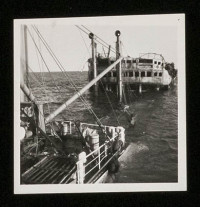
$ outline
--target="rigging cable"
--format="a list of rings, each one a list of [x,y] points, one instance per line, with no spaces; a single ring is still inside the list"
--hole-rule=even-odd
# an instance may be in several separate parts
[[[109,44],[107,43],[102,39],[96,35],[95,34],[96,37],[109,46]],[[89,32],[92,33],[92,31],[91,31],[87,28],[85,27],[87,26],[81,25],[83,27]]]
[[[111,49],[112,48],[114,51],[112,51],[116,53],[117,52],[116,49],[111,46],[107,43],[102,39],[98,36],[96,35],[95,35],[98,39],[107,45],[108,45],[107,49],[108,47],[109,49],[109,45]],[[88,31],[91,33],[93,32],[91,31],[87,28],[85,27],[87,26],[81,25],[83,27]],[[103,43],[98,42],[101,44]]]
[[[109,49],[109,46],[108,46],[101,42],[97,39],[96,40],[96,41],[105,47]],[[90,34],[77,25],[74,25],[81,30],[88,35]],[[110,51],[114,52],[112,53],[117,53],[117,51],[116,50],[112,50],[110,47]],[[95,34],[95,36],[96,36],[96,35]],[[107,43],[106,42],[106,44],[107,44]]]
[[[46,86],[44,79],[43,71],[40,69],[44,69],[40,67],[38,56],[38,52],[36,48],[36,52],[39,66],[40,70],[41,78],[43,87],[44,87],[45,90]],[[50,123],[50,127],[52,131],[52,133],[62,141],[61,139],[56,132],[53,125],[51,124],[53,123]],[[50,107],[48,101],[47,103],[48,113],[51,114],[51,112]],[[38,36],[39,48],[39,49],[42,54],[41,48],[40,39]],[[46,92],[46,91],[44,92],[46,99],[48,99]],[[44,62],[41,61],[42,67],[43,65],[42,63]]]
[[[30,37],[31,35],[31,38],[34,43],[34,44],[38,51],[41,57],[43,62],[44,62],[45,66],[50,74],[51,77],[54,82],[55,85],[58,90],[60,91],[59,87],[58,86],[55,81],[54,77],[52,76],[48,66],[47,65],[40,51],[39,50],[39,49],[34,39],[33,40],[33,36],[31,34],[29,29],[27,27],[27,32],[28,30]]]
[[[51,73],[42,55],[33,37],[31,34],[29,29],[27,27],[27,30],[29,34],[31,37],[32,41],[33,41],[35,46],[41,57],[43,62],[44,62],[45,65],[48,71],[49,72],[52,79],[56,87],[60,94],[61,94],[61,92],[58,86],[55,81],[55,80],[51,74]],[[55,131],[51,125],[50,123],[50,125],[51,127],[54,132],[55,132]],[[60,137],[56,134],[59,139]],[[42,115],[41,111],[40,114]]]
[[[80,30],[79,31],[80,35],[88,52],[89,56],[91,55],[90,52],[89,48],[91,47],[91,43],[88,49],[88,47],[82,34]],[[87,59],[84,63],[82,69],[81,67],[81,71],[82,73],[84,69],[87,62],[88,62],[88,57]],[[84,57],[84,59],[85,59],[85,58]]]
[[[31,73],[35,75],[32,77],[33,76],[29,76],[33,79],[34,76],[35,77],[34,81],[35,80],[40,84],[40,81],[39,81],[37,76],[36,76],[33,71],[30,67],[30,66],[27,65],[29,70],[30,70],[33,72]],[[52,129],[55,134],[57,138],[58,138],[62,141],[58,135],[55,131],[53,126],[50,124],[49,125],[51,129],[51,131]],[[40,115],[44,118],[45,118],[43,114],[39,109],[38,107],[38,111]],[[47,97],[46,93],[45,88],[43,89],[41,88],[46,96],[47,99]],[[41,86],[43,86],[44,88],[44,86],[42,83]],[[31,91],[30,87],[29,90]],[[31,80],[30,83],[31,85]],[[48,101],[47,104],[48,106]]]
[[[111,102],[108,95],[102,82],[100,78],[100,81],[105,93],[109,103],[111,106],[111,108],[116,119],[119,125],[120,125],[119,121],[114,110]],[[97,37],[102,41],[109,46],[110,46],[110,45],[97,36],[95,37]],[[82,28],[83,27],[86,29],[90,32],[92,32],[84,26],[82,24]],[[105,58],[106,56],[105,51],[103,46],[102,45],[103,52],[104,50]],[[84,40],[82,34],[81,36],[86,46],[86,44]],[[80,28],[78,28],[80,33],[81,34]]]
[[[68,74],[66,74],[66,72],[64,68],[61,64],[60,62],[55,55],[47,43],[44,39],[39,31],[36,27],[35,25],[35,30],[40,37],[47,50],[48,50],[50,54],[55,61],[58,66],[65,76],[65,77],[69,79],[70,83],[75,89],[76,92],[79,93],[75,84]],[[90,106],[88,106],[87,102],[84,97],[80,94],[79,95],[79,96],[86,107],[95,118],[97,122],[100,127],[101,128],[102,128],[102,124],[99,119]]]
[[[104,87],[102,82],[100,78],[100,81],[103,88],[107,98],[112,110],[115,117],[120,127],[121,124],[120,124],[116,114],[114,110],[113,106],[107,93],[105,87]]]
[[[47,65],[38,47],[34,39],[33,40],[33,36],[31,34],[29,29],[27,28],[30,35],[35,45],[35,46],[37,49],[40,55],[42,60],[45,65],[45,66],[50,74],[51,77],[57,89],[61,96],[61,92],[57,84],[56,83],[54,78],[51,74],[50,70]]]
[[[35,26],[36,30],[35,30],[39,37],[39,33],[41,37],[40,38],[42,41],[44,45],[49,52],[52,57],[55,61],[58,66],[61,70],[65,76],[65,77],[67,76],[67,78],[71,81],[70,83],[75,89],[77,93],[79,93],[76,86],[73,81],[66,73],[65,69],[63,67],[55,55],[52,51],[51,49],[43,38],[38,29]],[[95,118],[99,126],[102,131],[110,141],[110,137],[107,134],[100,120],[90,106],[89,107],[84,97],[80,94],[79,95],[79,96],[84,104],[87,108],[92,115],[93,113],[93,115]],[[43,57],[40,52],[39,53],[41,56],[43,61],[49,72],[50,72],[46,63],[45,62]],[[38,48],[35,42],[32,37],[32,39],[35,44],[37,48],[38,50]],[[57,87],[60,93],[61,93],[58,87]],[[30,32],[29,30],[29,33],[31,36]],[[33,25],[32,27],[34,28]],[[55,81],[54,82],[56,85]],[[64,69],[64,73],[63,71]]]
[[[43,76],[42,72],[43,72],[41,67],[39,59],[38,54],[37,48],[35,47],[36,54],[39,67],[41,76],[41,81],[44,88],[45,89],[44,77]],[[41,46],[39,37],[38,36],[39,48],[41,52]],[[47,105],[49,113],[50,115],[50,108],[48,102]],[[47,96],[46,92],[44,93],[46,98],[47,98]],[[33,33],[33,37],[34,39],[34,35]],[[42,64],[42,61],[41,62]]]
[[[71,86],[74,87],[76,92],[78,92],[78,90],[75,84],[71,78],[66,72],[64,68],[61,64],[60,62],[55,55],[47,43],[42,36],[38,29],[35,27],[37,30],[37,34],[41,36],[40,37],[44,45],[54,60],[58,66],[61,71],[62,73],[63,71],[64,76],[68,79]],[[82,97],[81,96],[80,94],[80,97],[81,98],[84,98]],[[87,103],[86,100],[85,102]]]
[[[85,41],[85,39],[84,39],[82,34],[80,30],[79,31],[80,35],[84,43],[86,48],[87,48],[88,53],[90,56],[90,52],[88,47]]]
[[[122,41],[121,43],[127,55],[128,56],[129,56],[127,51]]]

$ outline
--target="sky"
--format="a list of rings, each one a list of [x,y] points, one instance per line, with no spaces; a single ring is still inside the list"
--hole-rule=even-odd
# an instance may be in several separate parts
[[[117,23],[116,19],[107,24],[106,21],[97,22],[97,24],[85,21],[80,21],[79,26],[83,25],[95,34],[113,47],[115,47],[116,38],[115,33],[116,29],[121,31],[122,51],[123,56],[138,57],[142,53],[147,53],[149,52],[161,54],[164,56],[166,62],[174,62],[177,68],[177,62],[178,52],[177,48],[178,38],[177,25],[172,23],[164,24],[165,23],[155,24],[155,22],[148,22],[145,24],[132,24],[130,17],[130,22],[126,23]],[[88,68],[87,61],[90,56],[91,58],[91,46],[90,48],[91,41],[88,36],[77,28],[74,23],[68,24],[60,24],[57,22],[53,21],[49,25],[41,22],[35,25],[38,29],[66,71],[86,71]],[[34,31],[31,24],[27,24],[29,32],[27,34],[28,62],[29,67],[34,71],[47,71],[33,42],[29,33],[30,32],[42,54],[50,71],[60,71],[58,67],[55,63]],[[103,52],[102,45],[97,44],[97,52]],[[115,56],[113,52],[110,56]],[[107,48],[103,49],[107,52]]]

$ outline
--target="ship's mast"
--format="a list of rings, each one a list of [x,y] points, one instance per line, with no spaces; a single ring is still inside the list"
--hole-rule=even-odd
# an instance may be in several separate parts
[[[27,67],[28,65],[27,60],[28,62],[27,47],[27,31],[26,33],[27,28],[26,25],[22,25],[21,28],[21,46],[20,51],[21,49],[20,54],[21,54],[20,59],[20,84],[24,85],[25,83],[27,86],[28,75],[27,77],[28,73],[28,69]],[[23,102],[28,101],[28,100],[24,93],[23,92],[22,90],[20,93],[20,101]]]
[[[20,102],[26,102],[30,101],[34,103],[37,107],[38,111],[37,109],[36,115],[38,118],[38,127],[43,130],[44,133],[45,131],[45,126],[43,110],[43,104],[36,102],[36,100],[35,98],[29,89],[28,72],[28,54],[27,35],[27,27],[26,25],[22,25],[21,28],[21,59],[20,78],[20,89],[21,87],[20,96]]]
[[[20,102],[30,101],[36,105],[36,109],[34,106],[34,111],[37,117],[38,122],[37,120],[36,127],[37,129],[40,133],[42,135],[52,143],[58,151],[63,152],[63,151],[58,145],[51,137],[46,134],[44,118],[43,109],[43,104],[37,102],[36,99],[31,92],[28,86],[27,87],[28,79],[28,67],[27,56],[28,58],[27,49],[27,27],[26,25],[22,25],[21,28],[21,60],[20,79],[20,85],[21,91],[20,98]],[[25,112],[22,113],[27,116],[25,113]]]
[[[94,80],[97,76],[97,72],[96,63],[96,56],[97,50],[96,52],[97,48],[96,49],[97,45],[95,41],[95,37],[93,33],[90,33],[89,36],[90,40],[91,38],[92,53],[92,62],[93,76]],[[94,85],[95,94],[97,95],[98,91],[98,85],[97,81]]]
[[[120,64],[117,65],[116,68],[118,76],[117,75],[118,89],[118,96],[119,102],[122,102],[122,89],[123,85],[122,80],[122,74],[121,61]],[[121,34],[119,30],[118,29],[115,33],[116,37],[117,37],[116,46],[116,60],[120,58],[121,56],[121,47],[120,34]]]

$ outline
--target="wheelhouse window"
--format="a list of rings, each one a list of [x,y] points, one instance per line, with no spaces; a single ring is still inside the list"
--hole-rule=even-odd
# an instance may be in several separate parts
[[[157,61],[154,61],[154,64],[157,64]]]
[[[141,77],[145,77],[145,72],[143,72],[145,71],[141,72]]]
[[[129,72],[129,77],[133,77],[133,72],[131,72],[133,71]]]
[[[139,72],[135,72],[135,77],[139,77]]]
[[[160,78],[162,76],[162,72],[160,72],[159,75]]]
[[[140,60],[139,58],[139,63],[152,63],[154,61],[151,59],[147,59],[141,58]]]
[[[158,65],[162,64],[160,63],[162,62],[158,62]]]
[[[155,78],[157,76],[157,72],[155,72],[154,75]]]
[[[131,60],[127,60],[127,68],[130,68],[131,66]]]
[[[127,77],[129,75],[127,74],[129,73],[125,72],[123,73],[124,77]]]
[[[151,72],[147,72],[147,77],[151,77]]]

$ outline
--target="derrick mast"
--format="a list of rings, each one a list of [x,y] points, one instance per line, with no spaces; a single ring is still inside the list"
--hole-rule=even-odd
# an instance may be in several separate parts
[[[122,80],[122,71],[121,62],[116,66],[117,72],[117,81],[118,85],[117,83],[118,98],[119,102],[122,102],[122,89],[123,85]],[[116,37],[117,37],[116,46],[116,60],[120,58],[121,56],[121,47],[120,34],[121,34],[119,30],[118,29],[115,33]]]
[[[95,37],[93,33],[90,33],[89,36],[90,40],[91,38],[92,52],[92,66],[93,74],[93,78],[94,80],[97,76],[96,60],[97,50],[97,45],[95,41]],[[94,88],[96,94],[98,91],[98,84],[97,82],[94,84]]]

